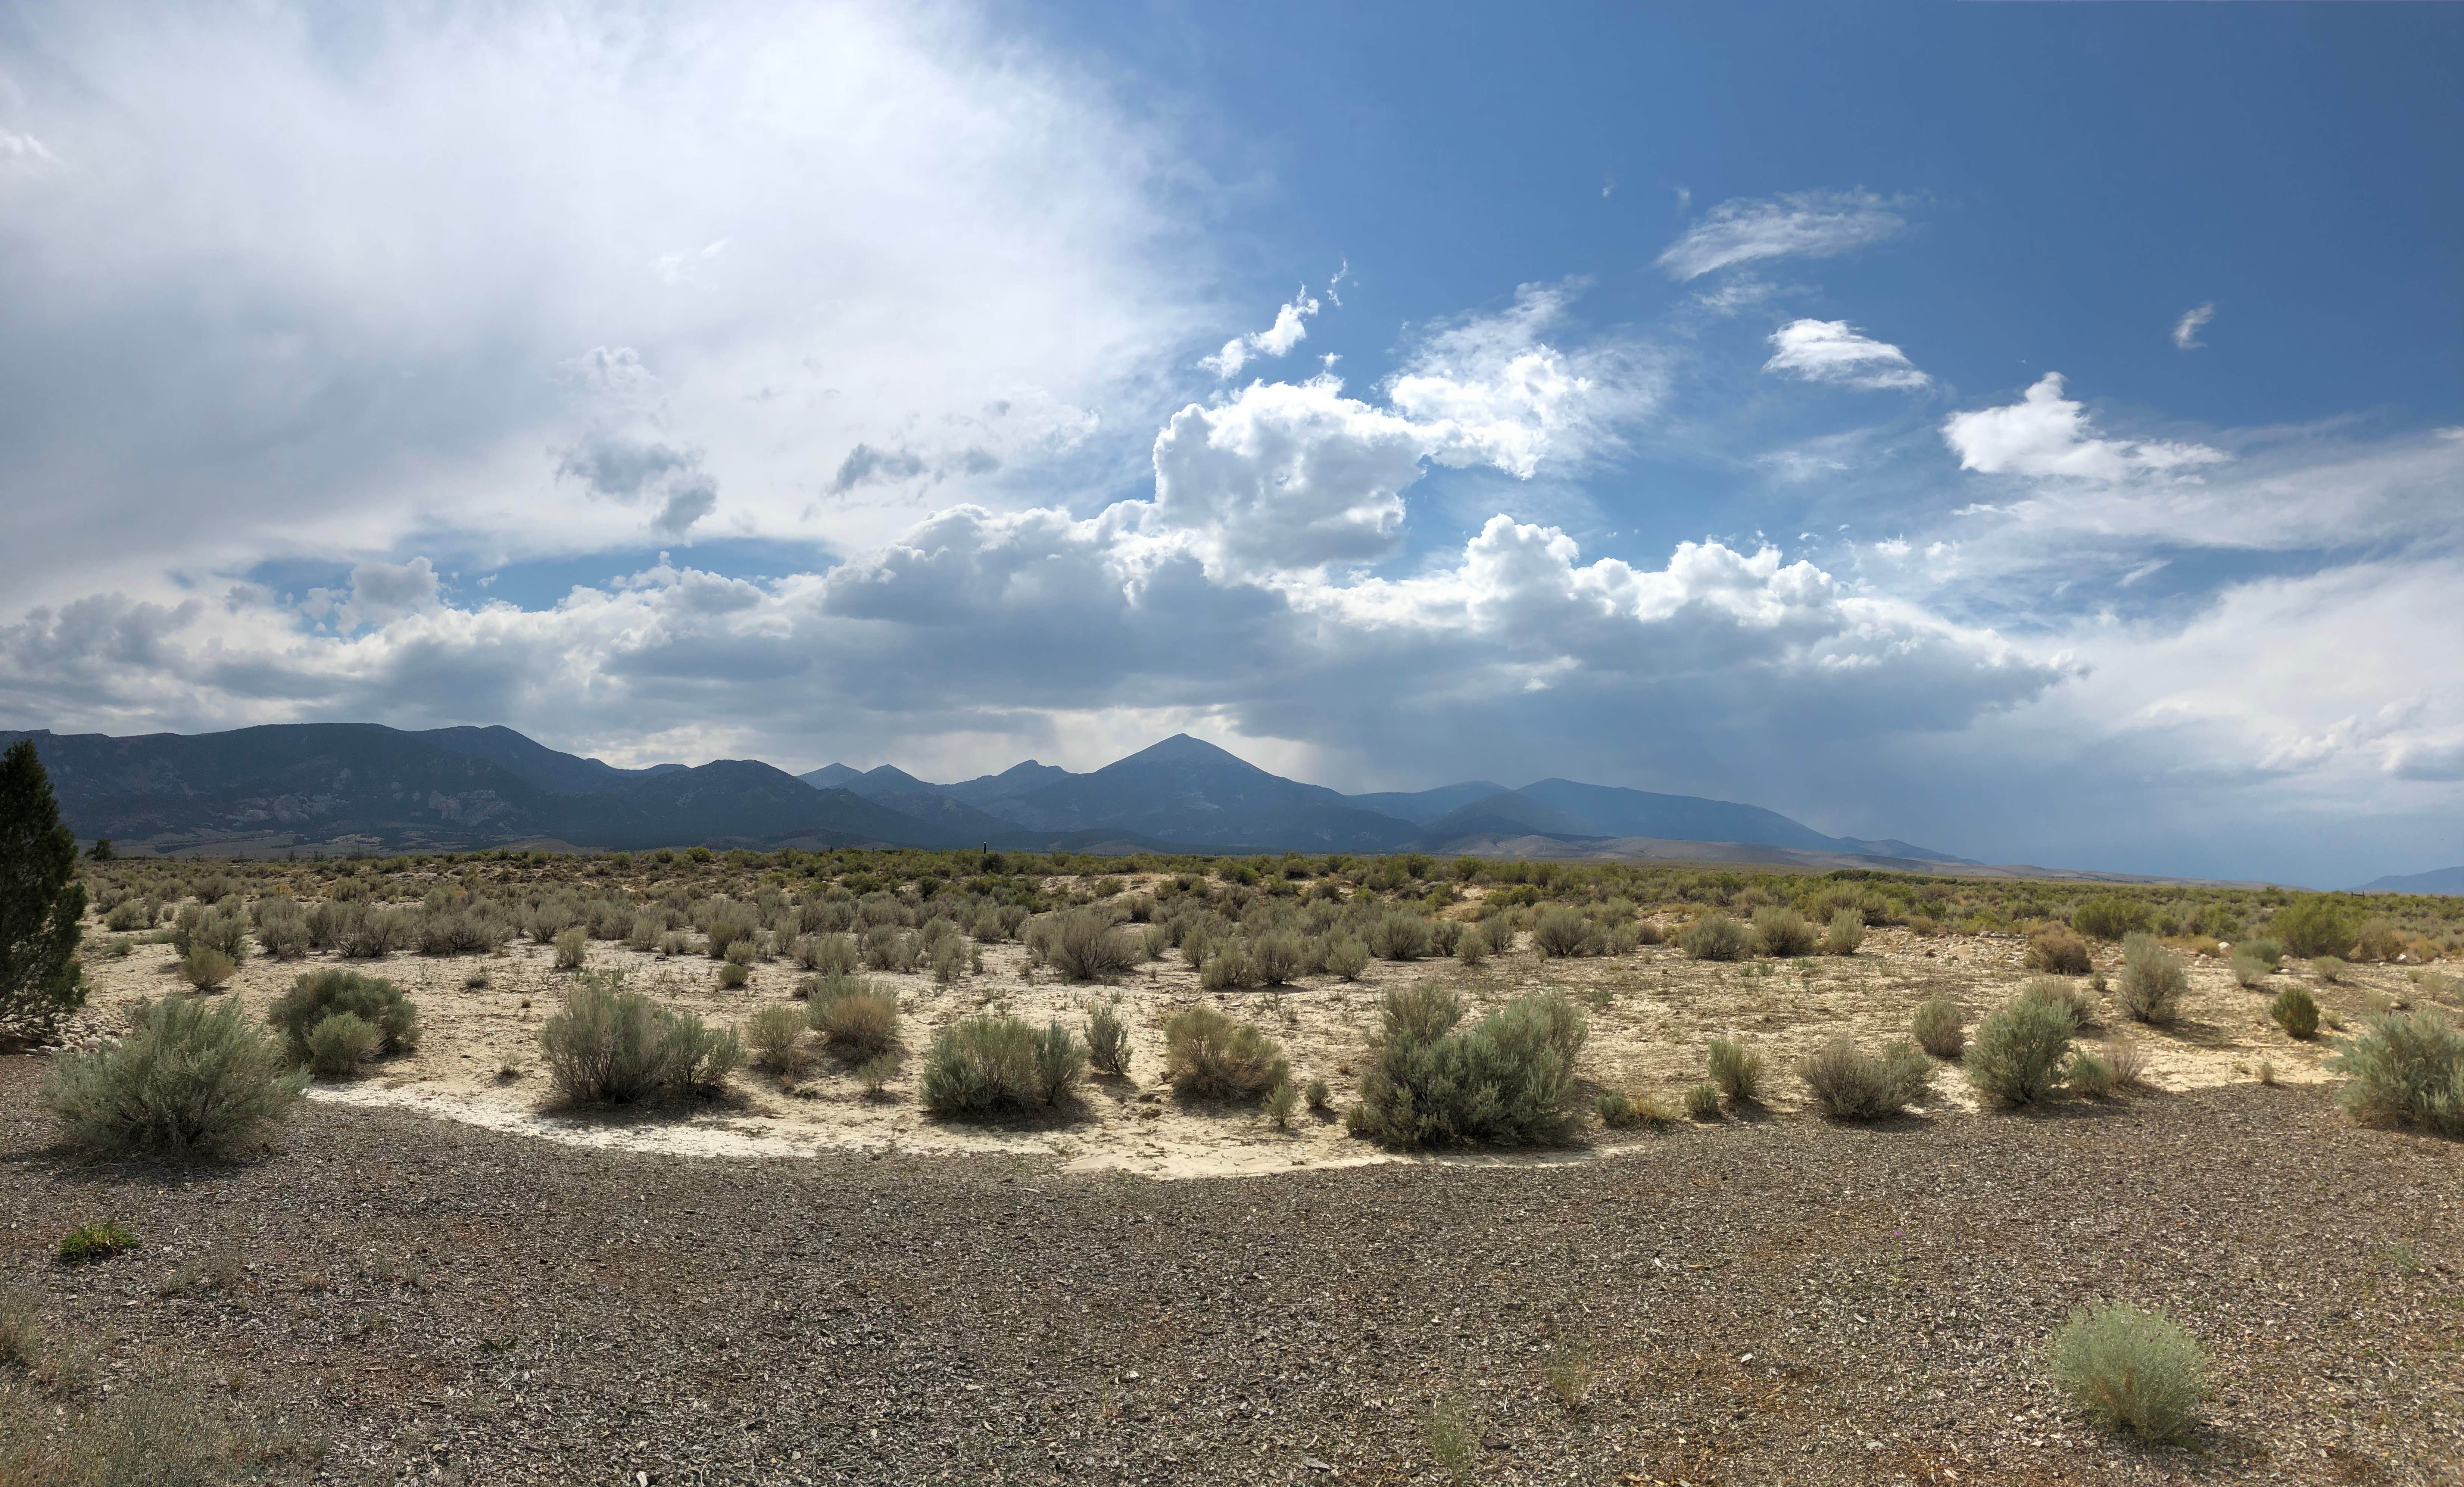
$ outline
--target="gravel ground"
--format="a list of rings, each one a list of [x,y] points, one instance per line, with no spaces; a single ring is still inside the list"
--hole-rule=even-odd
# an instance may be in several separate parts
[[[284,1439],[321,1432],[326,1450],[271,1459],[275,1477],[503,1483],[1442,1481],[1425,1434],[1434,1409],[1460,1409],[1478,1433],[1472,1481],[1712,1484],[2243,1481],[2452,1483],[2464,1479],[2464,1144],[2351,1125],[2318,1090],[2239,1085],[2027,1116],[1955,1116],[1859,1130],[1794,1116],[1675,1130],[1602,1162],[1413,1164],[1167,1184],[1011,1158],[825,1155],[773,1162],[663,1157],[566,1147],[388,1110],[307,1104],[262,1158],[190,1169],[84,1163],[61,1153],[35,1097],[45,1059],[0,1058],[0,1274],[57,1347],[86,1352],[103,1398],[149,1394],[174,1381]],[[2079,1423],[2041,1377],[2043,1339],[2073,1306],[2113,1298],[2165,1309],[2198,1334],[2216,1365],[2206,1427],[2186,1448],[2122,1444]],[[71,1269],[51,1256],[71,1225],[110,1217],[137,1231],[143,1250]],[[187,1265],[234,1283],[165,1296],[165,1279]],[[1589,1399],[1570,1410],[1551,1372]]]

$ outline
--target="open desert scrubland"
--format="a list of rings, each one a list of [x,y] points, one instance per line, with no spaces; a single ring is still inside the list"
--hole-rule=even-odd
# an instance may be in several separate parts
[[[1758,1119],[1801,1112],[1808,1101],[1794,1064],[1841,1034],[1872,1049],[1907,1035],[1919,1006],[1947,997],[1968,1028],[2032,980],[2029,934],[1870,927],[1853,952],[1697,960],[1674,943],[1690,921],[1723,910],[1689,902],[1606,905],[1653,943],[1547,956],[1526,926],[1475,965],[1425,946],[1412,960],[1367,959],[1349,978],[1321,970],[1281,986],[1208,989],[1185,948],[1163,947],[1102,981],[1075,982],[1017,939],[959,937],[965,965],[949,982],[893,953],[855,972],[899,1006],[900,1070],[873,1091],[857,1061],[813,1047],[793,1071],[742,1070],[725,1099],[639,1113],[558,1108],[540,1065],[539,1031],[583,979],[619,974],[625,987],[717,1023],[743,1026],[765,1006],[800,1007],[815,975],[795,962],[792,932],[761,930],[734,988],[692,921],[715,901],[792,918],[804,896],[750,880],[694,884],[700,894],[667,892],[647,873],[629,891],[677,921],[663,951],[593,939],[575,968],[559,968],[557,949],[524,933],[474,954],[252,955],[220,989],[258,1014],[306,969],[333,964],[396,983],[418,1006],[419,1044],[351,1080],[319,1081],[315,1098],[402,1108],[551,1140],[661,1152],[774,1156],[828,1149],[1005,1152],[1056,1158],[1070,1168],[1184,1178],[1393,1161],[1584,1161],[1645,1136],[1595,1128],[1584,1145],[1507,1152],[1396,1152],[1350,1136],[1335,1116],[1355,1099],[1385,991],[1434,983],[1458,990],[1475,1019],[1533,992],[1563,991],[1586,1011],[1590,1034],[1574,1063],[1586,1108],[1611,1089],[1675,1106],[1704,1076],[1709,1040],[1733,1039],[1762,1053],[1768,1070],[1759,1100],[1738,1112]],[[2092,974],[2066,978],[2093,1010],[2079,1046],[2107,1055],[2128,1044],[2144,1089],[2187,1090],[2251,1080],[2318,1084],[2330,1044],[2291,1037],[2269,1014],[2277,991],[2298,985],[2316,998],[2325,1037],[2383,1010],[2463,1001],[2450,965],[2349,965],[2325,974],[2297,961],[2245,988],[2216,942],[2184,939],[2187,993],[2165,1024],[2133,1020],[2110,988],[2123,969],[2118,944],[2081,941]],[[1067,1108],[990,1122],[935,1119],[915,1099],[917,1059],[943,1027],[988,1011],[1079,1028],[1102,1006],[1127,1023],[1131,1054],[1126,1077],[1096,1073]],[[1261,1102],[1181,1099],[1165,1079],[1167,1022],[1201,1003],[1256,1025],[1280,1045],[1297,1087],[1323,1079],[1328,1102],[1275,1125]],[[1171,917],[1226,922],[1278,900],[1212,878],[1178,893],[1173,874],[1038,877],[1031,890],[1045,905],[1089,904],[1121,917],[1126,939],[1161,933]],[[135,1003],[185,988],[175,944],[138,943],[115,958],[101,910],[90,937],[91,1003],[71,1036],[107,1036]],[[1470,882],[1446,905],[1412,908],[1469,932],[1489,916],[1530,917],[1534,905],[1497,905],[1513,886]],[[911,940],[933,908],[875,888],[840,900]],[[1913,1109],[1930,1117],[1976,1111],[1977,1093],[1947,1064]],[[406,915],[438,875],[397,874]],[[258,870],[266,891],[315,887],[314,872],[288,878]],[[1375,891],[1324,875],[1294,887],[1337,883],[1355,899],[1383,903]],[[1013,917],[1009,934],[1034,933],[1028,918]],[[1332,899],[1302,900],[1325,919]]]

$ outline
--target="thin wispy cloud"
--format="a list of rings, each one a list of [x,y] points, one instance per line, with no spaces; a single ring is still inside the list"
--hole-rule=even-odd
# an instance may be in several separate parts
[[[1865,190],[1816,191],[1788,193],[1766,200],[1738,199],[1721,203],[1660,255],[1655,262],[1673,278],[1685,281],[1735,264],[1787,256],[1827,257],[1893,238],[1907,229],[1899,199],[1886,199]]]
[[[1911,363],[1900,347],[1866,337],[1847,322],[1801,319],[1780,328],[1769,339],[1775,351],[1762,367],[1766,372],[1791,375],[1803,380],[1862,389],[1918,388],[1929,385],[1930,379]]]
[[[2170,336],[2177,348],[2185,350],[2201,348],[2205,344],[2197,338],[2200,330],[2214,318],[2215,307],[2212,301],[2207,301],[2185,313],[2176,323]]]

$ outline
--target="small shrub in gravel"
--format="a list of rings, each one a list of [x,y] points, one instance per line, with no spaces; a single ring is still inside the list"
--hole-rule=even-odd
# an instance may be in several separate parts
[[[1166,1025],[1166,1076],[1184,1095],[1218,1099],[1247,1100],[1257,1099],[1289,1076],[1281,1044],[1265,1034],[1254,1023],[1236,1021],[1211,1007],[1197,1005],[1177,1013]]]
[[[1545,958],[1570,958],[1589,953],[1597,953],[1597,931],[1579,910],[1567,905],[1552,905],[1539,913],[1531,929],[1533,947]]]
[[[1279,1129],[1287,1129],[1300,1102],[1299,1089],[1287,1077],[1278,1082],[1267,1092],[1264,1108],[1268,1120]]]
[[[1901,1039],[1878,1054],[1864,1051],[1843,1035],[1799,1063],[1798,1071],[1822,1111],[1837,1120],[1874,1121],[1894,1115],[1923,1098],[1930,1087],[1936,1066],[1913,1040]]]
[[[2067,1071],[2067,1083],[2073,1092],[2085,1098],[2101,1099],[2110,1097],[2118,1082],[2110,1064],[2085,1048],[2074,1052]]]
[[[182,980],[200,992],[215,990],[229,982],[237,969],[237,964],[231,956],[213,946],[201,943],[189,949],[178,964],[178,972]]]
[[[379,1053],[394,1053],[416,1047],[419,1032],[416,1007],[392,981],[331,966],[297,976],[291,988],[268,1008],[267,1022],[283,1032],[289,1055],[295,1063],[310,1059],[309,1035],[318,1025],[337,1013],[351,1012],[377,1029],[381,1036]]]
[[[2167,1026],[2178,1018],[2181,1001],[2188,989],[2187,970],[2181,959],[2150,936],[2133,933],[2123,941],[2124,966],[2118,987],[2120,1001],[2132,1017],[2147,1023]]]
[[[1045,961],[1071,982],[1110,981],[1135,967],[1143,950],[1105,911],[1089,908],[1063,911],[1028,925],[1028,943]]]
[[[1986,1016],[1966,1054],[1965,1070],[1973,1087],[2007,1105],[2019,1106],[2040,1101],[2050,1095],[2062,1076],[2076,1027],[2064,1006],[2055,1000],[2023,995]]]
[[[1309,1108],[1313,1113],[1322,1115],[1330,1108],[1331,1101],[1331,1091],[1327,1081],[1322,1077],[1312,1077],[1306,1086],[1305,1097]]]
[[[1626,1129],[1640,1125],[1662,1127],[1674,1123],[1679,1118],[1679,1112],[1663,1100],[1645,1095],[1635,1095],[1622,1091],[1603,1091],[1595,1108],[1605,1126],[1614,1129]]]
[[[587,957],[590,937],[586,928],[575,924],[560,931],[554,936],[553,944],[556,969],[564,970],[580,970],[583,965]]]
[[[1805,955],[1814,949],[1817,936],[1814,926],[1797,911],[1792,908],[1771,906],[1756,909],[1753,919],[1755,937],[1766,954],[1782,958]]]
[[[137,1008],[128,1035],[99,1050],[64,1054],[46,1086],[46,1100],[77,1143],[101,1151],[153,1150],[179,1156],[209,1155],[237,1147],[287,1112],[304,1085],[305,1075],[287,1073],[280,1050],[246,1020],[235,1001],[211,1004],[193,996],[177,996]]]
[[[617,977],[590,978],[567,995],[563,1008],[542,1026],[539,1045],[558,1097],[568,1104],[618,1104],[716,1091],[740,1060],[741,1045],[735,1030],[707,1028],[698,1016],[657,1005],[645,995],[622,989]]]
[[[2418,1125],[2446,1137],[2464,1137],[2464,1035],[2436,1012],[2425,1010],[2411,1013],[2388,1015],[2374,1020],[2365,1034],[2343,1042],[2328,1067],[2350,1076],[2338,1098],[2346,1111],[2362,1119]]]
[[[2320,1015],[2316,1001],[2304,988],[2294,986],[2286,988],[2275,998],[2270,1008],[2270,1015],[2288,1035],[2298,1040],[2310,1040],[2317,1036]]]
[[[2018,1000],[2051,1009],[2061,1016],[2075,1032],[2093,1025],[2099,1002],[2094,992],[2058,977],[2034,977],[2022,986]]]
[[[740,988],[749,983],[752,971],[749,965],[736,960],[724,960],[718,965],[715,973],[717,982],[721,988],[731,989]]]
[[[1087,1034],[1089,1061],[1094,1068],[1108,1075],[1128,1076],[1133,1059],[1128,1023],[1111,1005],[1098,1005],[1089,1014]]]
[[[2316,957],[2312,963],[2312,969],[2321,983],[2331,985],[2341,984],[2347,964],[2341,958],[2330,955]]]
[[[866,1060],[858,1066],[856,1073],[867,1098],[876,1099],[884,1098],[889,1082],[897,1073],[899,1061],[895,1054],[884,1054]]]
[[[306,1039],[306,1060],[312,1072],[321,1078],[342,1078],[355,1076],[364,1065],[379,1056],[385,1038],[381,1029],[353,1012],[341,1011],[326,1016],[311,1029]]]
[[[1765,1063],[1762,1053],[1742,1043],[1714,1037],[1709,1043],[1707,1053],[1707,1070],[1709,1080],[1730,1106],[1759,1103]]]
[[[1326,971],[1347,982],[1356,982],[1365,971],[1373,958],[1367,945],[1356,938],[1339,937],[1331,943],[1324,954],[1323,962]]]
[[[758,1009],[745,1024],[744,1040],[751,1050],[754,1066],[783,1077],[791,1076],[803,1067],[805,1056],[803,1044],[806,1019],[803,1010],[785,1004],[770,1004]]]
[[[1914,1016],[1911,1031],[1919,1045],[1932,1056],[1946,1060],[1954,1060],[1960,1057],[1965,1046],[1964,1019],[1960,1008],[1947,997],[1936,996],[1920,1005]]]
[[[140,1240],[132,1231],[116,1220],[78,1225],[63,1235],[56,1248],[56,1259],[65,1264],[82,1264],[99,1262],[140,1248]]]
[[[1447,1399],[1433,1406],[1423,1425],[1423,1440],[1436,1466],[1455,1484],[1470,1482],[1478,1460],[1479,1429],[1468,1404],[1459,1399]]]
[[[1461,1143],[1507,1145],[1558,1143],[1567,1139],[1574,1126],[1573,1061],[1588,1034],[1584,1014],[1562,995],[1545,994],[1518,999],[1467,1030],[1456,1031],[1464,1010],[1460,998],[1441,987],[1393,992],[1383,1000],[1376,1061],[1361,1078],[1360,1099],[1345,1115],[1350,1132],[1396,1149]]]
[[[816,993],[807,1007],[807,1021],[832,1051],[851,1059],[863,1059],[893,1052],[899,1047],[899,1012],[894,996],[871,988],[869,982],[849,978],[837,984],[839,989]]]
[[[1690,1086],[1684,1097],[1684,1108],[1688,1117],[1699,1121],[1714,1121],[1720,1118],[1723,1110],[1721,1094],[1718,1087],[1706,1081]]]
[[[1387,912],[1371,922],[1366,937],[1366,947],[1377,958],[1393,962],[1406,962],[1421,959],[1429,953],[1432,942],[1432,932],[1429,921],[1419,914],[1398,909]]]
[[[2254,989],[2262,988],[2274,973],[2275,965],[2244,948],[2237,947],[2231,953],[2230,967],[2236,984],[2245,988]]]
[[[2029,968],[2059,975],[2086,975],[2092,968],[2089,947],[2079,934],[2065,926],[2054,925],[2038,931],[2031,939],[2025,964]]]
[[[1725,914],[1713,913],[1704,916],[1679,933],[1678,940],[1680,947],[1687,957],[1698,961],[1734,962],[1748,954],[1749,937],[1746,927]]]
[[[1861,944],[1865,931],[1864,916],[1859,909],[1844,908],[1837,911],[1831,920],[1823,943],[1824,954],[1842,957],[1854,956]]]
[[[935,1114],[952,1117],[978,1117],[1007,1109],[1028,1109],[1053,1102],[1067,1093],[1068,1081],[1054,1084],[1054,1076],[1066,1072],[1076,1039],[1057,1022],[1041,1033],[1019,1017],[983,1015],[963,1019],[941,1030],[927,1055],[918,1092],[926,1107]]]
[[[2052,1372],[2057,1385],[2087,1413],[2102,1425],[2150,1440],[2171,1440],[2188,1433],[2206,1390],[2207,1361],[2201,1348],[2184,1328],[2165,1317],[2123,1303],[2077,1312],[2054,1334],[2049,1350]]]

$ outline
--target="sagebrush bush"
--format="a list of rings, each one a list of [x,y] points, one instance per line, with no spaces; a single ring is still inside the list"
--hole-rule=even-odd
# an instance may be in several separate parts
[[[2266,984],[2274,972],[2275,965],[2244,948],[2237,947],[2231,953],[2230,967],[2236,984],[2246,988],[2258,988]]]
[[[814,994],[807,1006],[807,1022],[833,1052],[856,1061],[896,1051],[900,1045],[898,1006],[894,997],[857,978],[839,978],[825,984],[826,990]]]
[[[2109,894],[2079,905],[2071,916],[2071,924],[2079,932],[2099,940],[2119,941],[2128,934],[2145,928],[2149,918],[2146,906],[2136,899]]]
[[[541,1027],[540,1047],[552,1084],[565,1103],[614,1104],[716,1091],[742,1058],[737,1030],[707,1028],[698,1016],[661,1006],[640,993],[622,989],[617,978],[590,976],[566,995],[563,1007]]]
[[[1091,909],[1066,910],[1031,926],[1029,943],[1047,963],[1072,982],[1110,981],[1136,966],[1142,948],[1103,911]]]
[[[2118,985],[2118,995],[2125,1010],[2138,1021],[2166,1026],[2179,1018],[2181,1001],[2188,991],[2188,971],[2181,958],[2148,935],[2134,933],[2123,940],[2124,966]]]
[[[1098,1005],[1089,1011],[1086,1038],[1090,1064],[1105,1074],[1127,1076],[1133,1065],[1129,1025],[1113,1006]]]
[[[1754,934],[1765,954],[1784,958],[1805,955],[1814,949],[1817,933],[1812,923],[1793,908],[1771,906],[1755,909],[1753,918]]]
[[[1211,943],[1206,950],[1199,976],[1201,988],[1211,991],[1237,989],[1262,985],[1263,981],[1246,946],[1234,940]]]
[[[344,1012],[355,1014],[380,1032],[380,1053],[396,1053],[417,1046],[418,1036],[417,1008],[392,981],[329,966],[301,974],[267,1010],[267,1022],[283,1032],[289,1056],[297,1063],[310,1059],[309,1033],[328,1017]]]
[[[1005,1109],[1028,1109],[1056,1102],[1067,1094],[1072,1054],[1083,1060],[1084,1053],[1068,1031],[1056,1021],[1041,1033],[1021,1018],[986,1015],[962,1019],[942,1029],[928,1052],[918,1091],[927,1109],[943,1116],[979,1116]]]
[[[2090,948],[2079,933],[2060,925],[2051,925],[2032,935],[2025,964],[2030,968],[2061,975],[2086,975],[2092,968]]]
[[[2404,938],[2391,922],[2383,918],[2371,918],[2361,924],[2351,943],[2349,954],[2352,961],[2368,963],[2386,963],[2394,961],[2405,951]]]
[[[2066,1081],[2073,1092],[2086,1098],[2101,1099],[2111,1095],[2118,1081],[2111,1064],[2089,1050],[2079,1049],[2073,1054],[2066,1074]]]
[[[244,962],[249,954],[248,926],[237,915],[225,913],[204,906],[192,904],[184,906],[179,912],[172,928],[170,943],[178,954],[185,957],[200,946],[210,947],[236,962]]]
[[[212,1154],[239,1147],[287,1112],[304,1085],[305,1074],[287,1072],[281,1051],[246,1020],[237,1003],[181,995],[136,1008],[127,1035],[98,1050],[62,1054],[45,1089],[46,1101],[80,1145],[106,1151],[148,1149],[183,1156]]]
[[[1855,908],[1844,908],[1837,911],[1831,920],[1824,939],[1823,949],[1826,954],[1844,957],[1855,955],[1861,944],[1865,932],[1865,923],[1862,912]]]
[[[1980,1025],[1965,1055],[1965,1071],[1971,1084],[1982,1093],[2011,1106],[2038,1102],[2048,1097],[2061,1079],[2077,1026],[2063,1002],[2024,993],[1988,1015]]]
[[[2320,1020],[2319,1009],[2315,1000],[2305,988],[2295,985],[2286,988],[2276,997],[2270,1007],[2270,1015],[2290,1037],[2305,1041],[2316,1037]]]
[[[2341,983],[2347,964],[2337,956],[2323,955],[2313,959],[2312,970],[2322,983],[2333,985]]]
[[[1296,934],[1273,932],[1258,936],[1250,945],[1250,958],[1258,983],[1269,987],[1286,986],[1305,974],[1307,960],[1302,943]]]
[[[2446,1137],[2464,1137],[2464,1034],[2434,1010],[2423,1010],[2376,1018],[2363,1035],[2344,1041],[2327,1067],[2350,1076],[2338,1098],[2347,1111],[2361,1118],[2419,1125]]]
[[[1368,946],[1359,939],[1349,937],[1338,937],[1330,943],[1323,955],[1323,962],[1326,971],[1347,982],[1357,981],[1367,968],[1373,958]]]
[[[1290,1079],[1287,1078],[1276,1083],[1266,1094],[1264,1106],[1265,1113],[1272,1124],[1279,1129],[1287,1129],[1300,1102],[1300,1092]]]
[[[1553,905],[1542,911],[1535,919],[1531,930],[1533,947],[1545,958],[1569,958],[1598,951],[1597,931],[1579,910],[1568,905]]]
[[[1580,1010],[1559,994],[1520,998],[1467,1030],[1457,1031],[1465,1008],[1455,993],[1435,985],[1387,993],[1381,1004],[1381,1031],[1375,1062],[1362,1076],[1359,1100],[1345,1114],[1348,1130],[1396,1149],[1450,1143],[1531,1144],[1564,1142],[1574,1124],[1573,1063],[1589,1031]]]
[[[1683,1099],[1686,1115],[1697,1121],[1712,1121],[1719,1119],[1723,1109],[1721,1093],[1718,1087],[1707,1081],[1702,1081],[1688,1088]]]
[[[1237,1021],[1210,1007],[1196,1004],[1176,1014],[1166,1025],[1166,1077],[1183,1093],[1208,1099],[1243,1100],[1257,1098],[1289,1076],[1281,1044],[1265,1034],[1254,1023]]]
[[[2206,1391],[2207,1360],[2194,1339],[2182,1326],[2161,1316],[2123,1303],[2076,1312],[2053,1336],[2048,1353],[2055,1381],[2080,1408],[2101,1423],[2149,1440],[2173,1440],[2189,1432]]]
[[[1312,1112],[1325,1113],[1331,1104],[1331,1089],[1323,1077],[1311,1077],[1305,1089],[1306,1103]]]
[[[1742,1043],[1723,1038],[1709,1040],[1706,1056],[1708,1078],[1730,1105],[1758,1104],[1761,1092],[1765,1061],[1761,1052]]]
[[[319,1077],[341,1078],[356,1076],[363,1065],[377,1058],[384,1045],[385,1035],[376,1025],[348,1010],[326,1015],[309,1031],[306,1040],[306,1060],[311,1070]]]
[[[1921,1004],[1913,1017],[1911,1031],[1918,1044],[1929,1054],[1946,1061],[1959,1058],[1965,1046],[1964,1018],[1961,1009],[1947,997],[1935,996]]]
[[[2062,978],[2047,976],[2033,978],[2023,985],[2018,996],[2020,1000],[2044,1006],[2057,1010],[2075,1031],[2091,1026],[2095,1021],[2099,1001],[2093,991]]]
[[[2325,895],[2303,895],[2277,910],[2266,922],[2267,937],[2279,942],[2293,955],[2313,959],[2322,956],[2343,956],[2353,946],[2359,928],[2356,913],[2333,897]]]
[[[215,990],[225,985],[236,973],[237,965],[232,957],[209,944],[199,943],[187,951],[178,964],[178,972],[182,980],[200,992]]]
[[[1714,912],[1699,919],[1680,932],[1677,943],[1688,958],[1702,961],[1731,962],[1741,959],[1749,952],[1749,937],[1745,927],[1726,915]]]
[[[587,958],[590,935],[583,926],[574,925],[557,932],[553,939],[554,964],[559,970],[577,970],[583,967]]]
[[[1429,921],[1420,914],[1395,908],[1370,921],[1365,939],[1367,948],[1377,958],[1393,962],[1406,962],[1421,959],[1430,952],[1432,935]]]
[[[287,898],[277,898],[260,901],[255,907],[253,918],[256,937],[268,954],[278,960],[297,959],[311,948],[305,912],[296,901]]]
[[[844,932],[828,932],[806,937],[798,946],[798,960],[800,965],[824,976],[850,976],[862,967],[862,958],[853,937]]]
[[[1878,1054],[1868,1053],[1842,1035],[1800,1062],[1797,1070],[1822,1112],[1836,1119],[1857,1121],[1877,1120],[1893,1115],[1923,1099],[1930,1087],[1936,1067],[1915,1041],[1901,1039]]]
[[[790,1005],[771,1003],[757,1010],[745,1023],[744,1040],[751,1049],[755,1066],[783,1077],[792,1076],[804,1066],[805,1011]]]

